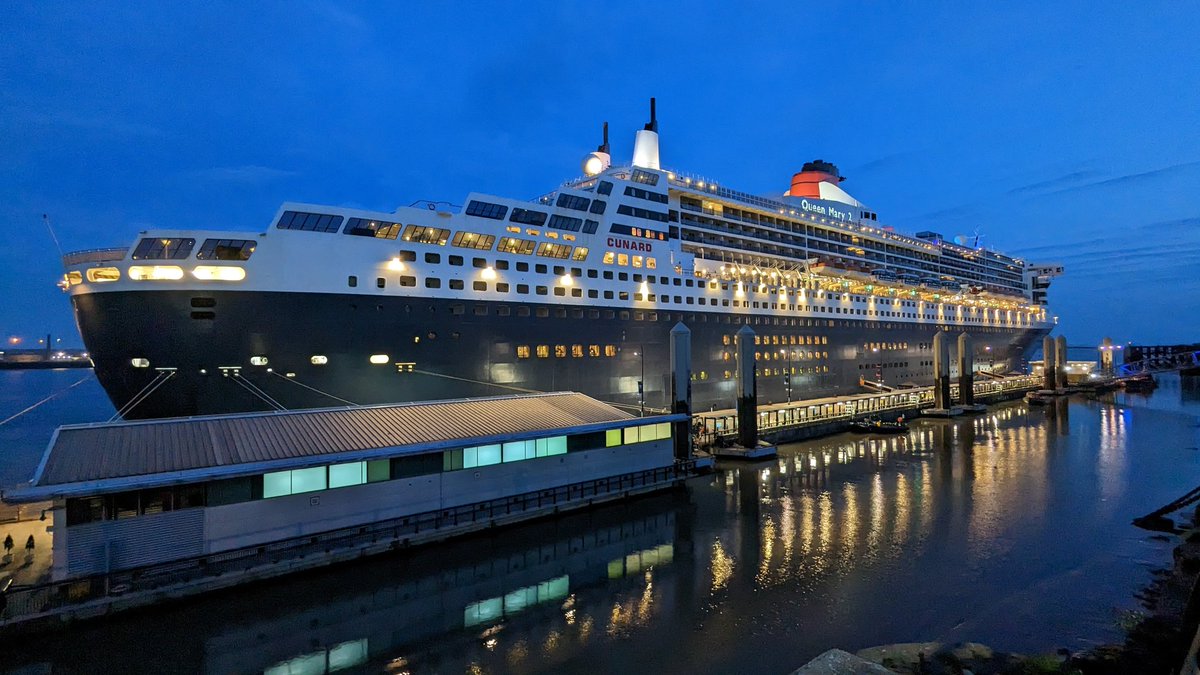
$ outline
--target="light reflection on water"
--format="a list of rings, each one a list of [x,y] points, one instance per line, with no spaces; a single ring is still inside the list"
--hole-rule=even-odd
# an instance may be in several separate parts
[[[983,640],[1005,650],[1048,651],[1120,638],[1113,612],[1134,606],[1132,593],[1150,580],[1148,565],[1166,562],[1170,546],[1130,526],[1129,521],[1190,489],[1200,466],[1193,418],[1172,402],[1157,406],[1154,397],[1108,404],[1080,399],[1043,409],[1012,402],[970,419],[916,422],[909,434],[893,437],[839,437],[788,446],[771,462],[726,466],[677,492],[251,588],[75,629],[70,634],[32,640],[17,653],[0,654],[0,669],[49,661],[55,672],[136,672],[186,662],[205,672],[324,672],[343,662],[361,670],[396,672],[537,672],[650,671],[788,672],[825,649],[917,640]]]

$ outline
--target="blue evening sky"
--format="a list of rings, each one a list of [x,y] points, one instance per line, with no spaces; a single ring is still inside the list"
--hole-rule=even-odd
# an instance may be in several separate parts
[[[658,96],[663,164],[746,191],[778,195],[802,163],[818,157],[835,162],[850,179],[842,185],[900,231],[931,229],[950,235],[982,233],[984,244],[1037,261],[1062,261],[1069,272],[1052,286],[1051,306],[1071,344],[1094,344],[1104,335],[1146,343],[1200,340],[1200,47],[1200,8],[1191,2],[869,3],[814,2],[677,4],[651,2],[357,3],[297,2],[4,3],[0,20],[0,335],[32,338],[49,331],[79,345],[69,304],[54,284],[62,270],[40,214],[48,213],[66,250],[128,244],[147,227],[264,228],[281,201],[294,200],[391,210],[419,199],[461,201],[469,190],[532,198],[578,174],[580,158],[598,143],[601,121],[610,120],[616,161],[627,162],[650,95]]]

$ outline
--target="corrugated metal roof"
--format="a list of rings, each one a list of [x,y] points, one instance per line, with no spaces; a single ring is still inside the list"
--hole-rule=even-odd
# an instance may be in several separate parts
[[[40,487],[314,457],[365,450],[419,446],[474,439],[517,436],[636,419],[631,415],[583,394],[561,393],[392,405],[172,419],[60,427],[47,450],[33,484]]]

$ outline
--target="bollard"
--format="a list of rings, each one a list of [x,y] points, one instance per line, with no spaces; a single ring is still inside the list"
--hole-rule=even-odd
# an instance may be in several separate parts
[[[934,408],[942,410],[950,409],[952,403],[950,395],[950,368],[949,353],[946,334],[940,330],[934,334],[933,344],[934,378],[935,382],[934,399]]]
[[[1055,345],[1056,389],[1064,389],[1068,387],[1067,374],[1068,363],[1067,346],[1067,341],[1065,336],[1061,335],[1057,337]]]
[[[1048,335],[1043,338],[1043,389],[1052,390],[1057,388],[1056,383],[1055,346],[1054,339]]]
[[[737,350],[737,398],[736,402],[739,444],[746,448],[754,448],[757,444],[757,408],[755,359],[753,350],[754,342],[754,332],[749,326],[745,326],[737,332],[735,337]]]
[[[673,433],[674,455],[677,460],[688,460],[692,458],[691,409],[691,330],[680,321],[670,330],[670,349],[672,368],[672,414],[686,414],[688,419],[673,424]]]
[[[974,406],[974,386],[972,341],[970,335],[964,331],[958,337],[959,398],[960,403],[965,406]]]

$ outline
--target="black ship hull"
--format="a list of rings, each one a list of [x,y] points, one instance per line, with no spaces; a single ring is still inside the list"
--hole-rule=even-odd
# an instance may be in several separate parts
[[[789,394],[783,373],[792,370],[791,399],[864,392],[859,379],[882,379],[890,385],[932,382],[932,338],[939,326],[898,322],[572,306],[312,293],[140,291],[79,294],[73,298],[79,329],[94,362],[96,375],[115,405],[129,419],[270,410],[273,402],[288,409],[494,395],[534,391],[574,390],[634,409],[641,404],[637,382],[644,381],[644,404],[648,411],[669,405],[669,331],[680,320],[692,330],[693,405],[696,410],[734,406],[734,333],[747,323],[761,339],[758,387],[761,402],[782,402]],[[1033,344],[1047,332],[1043,329],[971,327],[976,363],[997,370],[1017,369]]]

